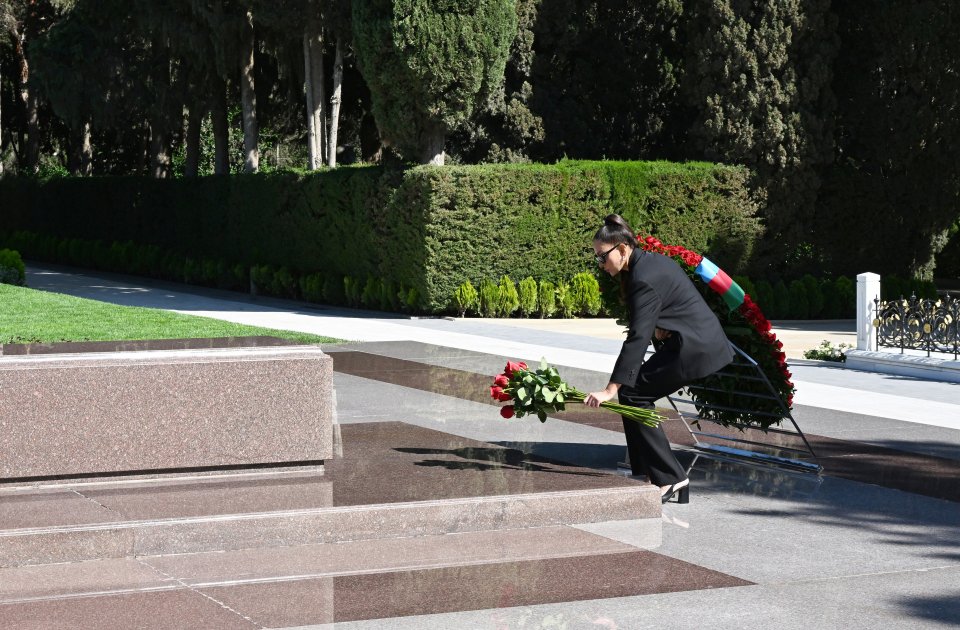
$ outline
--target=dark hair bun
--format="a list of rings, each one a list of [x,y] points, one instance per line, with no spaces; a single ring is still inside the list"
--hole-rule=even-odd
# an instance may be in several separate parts
[[[604,224],[609,226],[613,226],[622,227],[629,229],[629,228],[625,220],[618,214],[609,214],[604,219]]]
[[[633,247],[636,243],[636,238],[633,232],[625,220],[618,214],[609,214],[604,219],[604,224],[597,232],[594,239],[609,244],[622,243]]]

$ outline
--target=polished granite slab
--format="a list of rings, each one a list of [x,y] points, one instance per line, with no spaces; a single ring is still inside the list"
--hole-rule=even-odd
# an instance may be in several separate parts
[[[276,579],[224,584],[158,585],[152,576],[143,576],[143,591],[43,598],[0,604],[0,619],[9,627],[39,629],[92,627],[108,619],[113,627],[135,627],[147,630],[173,628],[214,628],[283,627],[497,608],[708,589],[750,586],[751,582],[645,550],[624,550],[615,552],[533,560],[521,560],[320,577],[281,576]]]
[[[657,488],[637,481],[555,461],[502,446],[476,441],[400,422],[343,425],[343,456],[328,463],[324,474],[297,472],[230,477],[114,483],[67,483],[57,489],[0,488],[0,503],[17,516],[8,526],[0,522],[0,567],[129,556],[179,553],[438,534],[443,533],[659,517],[661,509]]]
[[[960,477],[960,460],[807,433],[807,438],[818,457],[817,461],[824,467],[823,474],[874,484],[952,501],[960,501],[960,485],[954,481]],[[426,362],[451,354],[450,350],[417,344],[412,354],[424,355],[423,362],[359,351],[350,347],[340,350],[331,350],[335,372],[343,373],[494,406],[500,405],[489,397],[488,390],[493,376]],[[576,423],[622,432],[622,424],[618,417],[607,412],[571,405],[567,411],[556,414],[556,418]],[[775,446],[803,447],[799,439],[749,429],[743,432],[704,421],[704,428],[712,433],[767,442]],[[693,447],[695,440],[673,411],[661,409],[669,417],[662,425],[671,443]],[[502,370],[502,359],[495,357],[472,358],[460,351],[452,354],[464,357],[464,364],[498,365],[491,372]]]
[[[309,579],[473,565],[493,564],[512,561],[584,556],[635,551],[636,546],[567,526],[546,527],[461,533],[407,538],[356,541],[333,544],[310,544],[276,548],[267,548],[109,559],[0,569],[0,603],[23,602],[49,598],[116,594],[141,590],[169,590],[186,586],[198,588]],[[639,531],[654,529],[631,520],[631,527]]]
[[[319,465],[333,455],[333,401],[332,360],[317,346],[296,345],[135,351],[0,355],[0,416],[4,424],[0,437],[0,483],[86,477],[172,473],[219,468]]]

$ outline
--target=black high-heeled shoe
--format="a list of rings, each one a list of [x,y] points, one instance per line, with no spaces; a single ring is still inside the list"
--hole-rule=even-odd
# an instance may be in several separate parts
[[[661,496],[662,504],[667,503],[675,494],[677,497],[677,502],[680,504],[689,504],[689,479],[681,487],[676,487],[682,482],[678,482],[678,484],[674,484]]]

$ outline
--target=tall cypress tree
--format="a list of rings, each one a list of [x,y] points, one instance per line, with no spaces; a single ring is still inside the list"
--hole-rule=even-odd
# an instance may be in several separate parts
[[[894,0],[882,3],[865,0],[851,0],[837,5],[842,43],[834,89],[838,97],[838,168],[831,169],[827,183],[831,194],[819,217],[825,236],[844,235],[857,226],[870,226],[856,230],[857,239],[836,238],[827,249],[835,269],[849,273],[871,271],[930,277],[935,256],[944,245],[950,225],[960,214],[960,151],[955,140],[960,137],[960,25],[960,10],[952,0]]]
[[[517,18],[514,0],[472,0],[465,2],[449,0],[355,0],[353,7],[353,31],[358,63],[371,91],[373,110],[382,138],[405,155],[422,163],[443,164],[445,135],[476,114],[486,97],[501,86],[510,45],[516,32]]]
[[[766,199],[764,216],[768,230],[767,251],[760,253],[769,263],[784,265],[811,236],[812,218],[820,184],[820,170],[834,158],[832,121],[834,101],[830,88],[831,70],[838,46],[835,19],[830,12],[830,0],[693,0],[688,66],[684,84],[687,101],[698,113],[690,133],[692,153],[710,160],[747,165],[755,172],[754,186]]]
[[[684,2],[680,0],[543,0],[533,32],[535,37],[533,65],[530,82],[532,86],[531,111],[544,119],[545,139],[532,149],[535,159],[552,160],[563,157],[632,159],[653,157],[672,158],[681,156],[681,143],[677,140],[685,134],[684,110],[679,105],[678,84],[682,69]]]

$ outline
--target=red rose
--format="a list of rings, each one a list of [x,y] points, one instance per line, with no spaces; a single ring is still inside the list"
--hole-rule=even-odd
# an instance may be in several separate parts
[[[508,405],[500,408],[500,415],[503,417],[508,419],[514,417],[514,409],[512,405]]]
[[[500,374],[495,377],[494,381],[494,385],[500,387],[505,387],[509,385],[509,378],[504,374]]]
[[[522,362],[514,362],[508,361],[504,370],[504,374],[509,378],[512,378],[514,372],[520,370],[527,370],[527,365]]]
[[[491,397],[498,400],[502,400],[500,396],[505,395],[504,390],[500,387],[496,386],[492,386],[490,389]],[[510,398],[508,394],[508,399]]]

